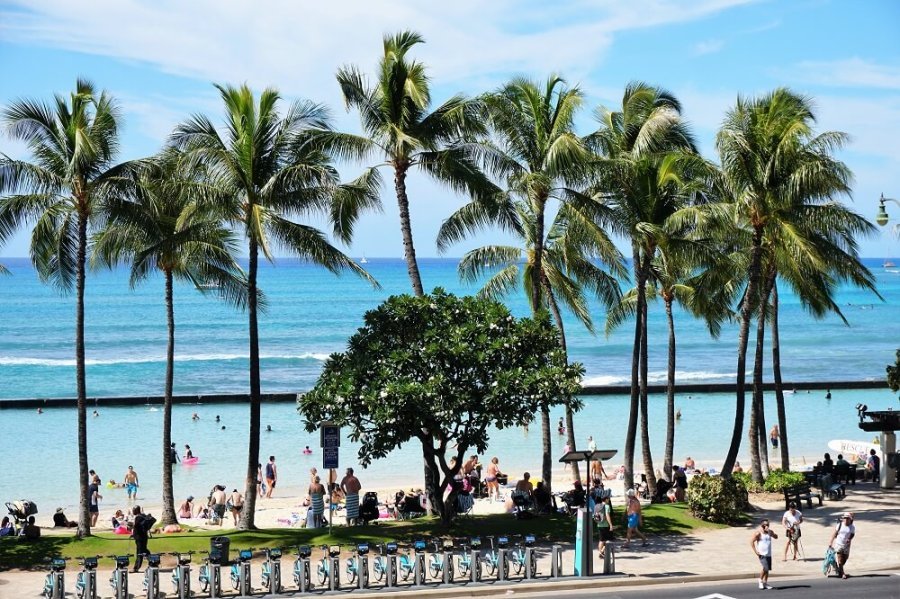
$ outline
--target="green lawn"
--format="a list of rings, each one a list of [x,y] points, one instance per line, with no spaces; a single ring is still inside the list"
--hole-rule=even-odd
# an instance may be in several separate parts
[[[518,520],[505,513],[460,519],[448,530],[435,518],[421,518],[400,522],[386,521],[364,527],[335,527],[330,537],[327,529],[302,529],[282,528],[251,531],[217,530],[198,530],[183,534],[153,536],[149,545],[152,552],[195,551],[208,549],[213,536],[226,535],[230,537],[232,550],[239,548],[285,547],[332,544],[352,545],[362,541],[377,543],[394,540],[407,543],[417,538],[429,539],[440,536],[466,537],[476,535],[482,536],[506,534],[511,536],[532,533],[543,543],[572,541],[574,537],[574,520],[563,516]],[[134,552],[134,544],[128,537],[107,533],[102,533],[80,541],[69,535],[62,536],[48,535],[33,543],[0,538],[0,570],[42,568],[46,558],[57,555],[72,557],[87,555],[108,555]],[[726,527],[697,520],[688,513],[685,504],[659,504],[645,507],[645,531],[652,534],[671,535],[686,535],[698,530],[716,529]],[[623,526],[624,508],[617,507],[614,515],[617,526]],[[112,560],[104,559],[100,564],[112,567]]]

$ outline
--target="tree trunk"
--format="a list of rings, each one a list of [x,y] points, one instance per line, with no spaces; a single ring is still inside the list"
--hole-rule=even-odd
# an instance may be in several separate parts
[[[558,304],[547,282],[545,280],[545,292],[548,297],[548,302],[555,321],[560,333],[560,345],[567,364],[568,364],[565,330]],[[567,434],[567,442],[572,451],[576,448],[574,432],[574,422],[573,411],[570,404],[567,403],[565,407],[565,414]],[[574,480],[580,480],[580,470],[577,462],[572,463]],[[590,472],[586,473],[590,478]]]
[[[641,324],[639,309],[636,313],[634,339],[632,357],[631,380],[629,418],[626,433],[624,456],[624,489],[634,488],[634,452],[636,439],[639,401],[639,373]],[[640,260],[638,248],[633,245],[633,267],[637,287],[642,284],[641,277]]]
[[[650,253],[644,257],[642,268],[642,284],[638,289],[638,307],[642,333],[640,348],[640,402],[641,424],[641,440],[644,471],[651,497],[656,494],[656,480],[649,438],[648,387],[648,311],[646,293],[646,283],[648,276],[650,264]]]
[[[753,394],[750,411],[748,436],[751,462],[751,476],[753,481],[761,484],[764,479],[761,464],[761,453],[759,433],[759,422],[763,391],[762,387],[763,381],[762,371],[764,348],[765,312],[761,304],[757,322],[755,353],[753,376]],[[762,444],[765,449],[765,439]]]
[[[240,530],[255,529],[255,505],[257,497],[257,476],[259,460],[260,432],[260,408],[261,396],[257,304],[258,242],[251,234],[249,242],[248,287],[249,336],[250,388],[249,449],[245,485],[244,504],[239,525]]]
[[[674,320],[672,310],[673,297],[668,295],[664,297],[669,333],[667,376],[667,409],[666,436],[663,471],[668,481],[672,481],[672,473],[674,446],[675,422],[675,380],[676,358],[676,342]]]
[[[420,439],[423,449],[424,474],[425,492],[433,513],[440,515],[443,519],[444,511],[443,490],[440,486],[440,470],[436,462],[436,458],[432,438],[423,435]]]
[[[162,525],[178,524],[174,506],[174,497],[172,475],[171,431],[172,423],[172,404],[174,369],[175,329],[173,289],[173,278],[171,270],[165,270],[165,296],[168,330],[167,356],[165,382],[163,424],[163,457],[162,490],[163,500]]]
[[[552,456],[551,427],[549,409],[547,405],[541,406],[542,451],[542,479],[550,493],[552,489]]]
[[[740,324],[736,382],[736,393],[735,420],[730,444],[722,470],[722,477],[730,478],[739,451],[743,429],[743,423],[745,407],[745,394],[746,358],[749,335],[749,326],[753,310],[753,304],[757,291],[760,265],[762,232],[760,228],[755,228],[753,237],[748,285],[740,311]]]
[[[780,366],[780,353],[778,319],[779,301],[777,287],[777,282],[773,280],[771,298],[772,303],[771,326],[773,371],[780,439],[781,469],[786,472],[790,470],[790,465],[786,417],[784,397]]]
[[[535,201],[535,234],[533,247],[534,256],[531,297],[532,314],[537,314],[543,305],[541,299],[543,269],[542,264],[544,233],[545,204],[547,197],[547,193],[540,193]],[[549,407],[545,404],[541,409],[542,449],[542,479],[550,492],[552,486],[552,443],[550,422]]]
[[[80,500],[78,524],[76,536],[82,538],[91,534],[90,523],[89,473],[87,443],[85,348],[84,339],[84,311],[85,271],[87,244],[87,215],[79,212],[78,219],[78,241],[76,273],[76,377],[77,399],[77,426]]]
[[[409,211],[409,202],[407,194],[405,181],[409,164],[405,162],[395,163],[395,188],[398,204],[405,259],[414,295],[422,298],[424,291],[418,266],[411,228],[411,223]]]

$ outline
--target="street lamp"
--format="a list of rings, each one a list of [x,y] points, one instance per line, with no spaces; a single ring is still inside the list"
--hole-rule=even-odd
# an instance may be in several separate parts
[[[889,221],[889,216],[886,210],[885,206],[885,202],[889,201],[894,203],[900,206],[900,201],[890,198],[883,197],[883,193],[881,194],[878,212],[876,216],[876,221],[879,226],[885,226]]]

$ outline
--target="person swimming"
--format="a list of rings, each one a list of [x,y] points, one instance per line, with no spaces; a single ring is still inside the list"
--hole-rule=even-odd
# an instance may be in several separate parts
[[[184,459],[190,459],[194,457],[192,451],[190,447],[190,445],[186,444],[185,447],[185,452]]]
[[[216,423],[220,422],[220,416],[218,415],[216,415],[215,420]]]
[[[302,451],[303,454],[306,455],[310,455],[313,453],[309,446],[307,445]]]
[[[192,415],[192,420],[195,421],[199,420],[200,418],[199,414],[195,412]]]
[[[93,413],[93,417],[97,417],[99,416],[99,412],[96,410],[94,410]]]
[[[266,432],[272,432],[273,430],[271,426],[272,425],[267,425]]]

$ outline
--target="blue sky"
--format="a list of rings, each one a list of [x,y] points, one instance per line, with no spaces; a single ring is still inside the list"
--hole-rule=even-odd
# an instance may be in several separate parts
[[[714,157],[714,135],[723,116],[739,94],[754,95],[783,85],[815,97],[820,129],[849,132],[854,142],[841,155],[856,175],[851,207],[873,221],[880,193],[900,199],[900,3],[892,0],[857,2],[820,0],[764,1],[742,0],[576,0],[553,2],[530,0],[459,0],[454,3],[374,0],[290,1],[184,0],[0,0],[0,105],[21,97],[49,98],[55,93],[67,93],[81,75],[118,97],[126,120],[122,159],[153,154],[174,126],[192,112],[202,112],[218,120],[221,108],[211,82],[248,83],[257,89],[275,85],[289,99],[301,97],[330,105],[339,128],[358,131],[357,117],[344,111],[333,74],[338,66],[353,62],[369,73],[375,68],[383,33],[409,28],[422,32],[428,43],[417,48],[414,55],[428,65],[437,103],[457,92],[476,94],[496,87],[515,74],[541,79],[555,71],[584,90],[588,103],[578,122],[581,134],[593,130],[592,109],[598,105],[616,106],[626,82],[637,79],[666,87],[679,97],[707,156]],[[465,200],[415,175],[410,182],[411,213],[418,255],[436,256],[434,238],[441,221]],[[403,255],[392,189],[383,190],[385,211],[363,217],[350,253],[372,257]],[[886,229],[876,238],[860,242],[864,256],[900,256],[900,241]],[[453,257],[484,243],[503,242],[502,235],[487,233],[452,248]],[[21,234],[0,249],[0,256],[27,255],[27,235]],[[25,158],[24,147],[0,137],[0,152]],[[893,221],[900,223],[900,206],[890,205]],[[356,176],[360,168],[347,166],[344,177]]]

